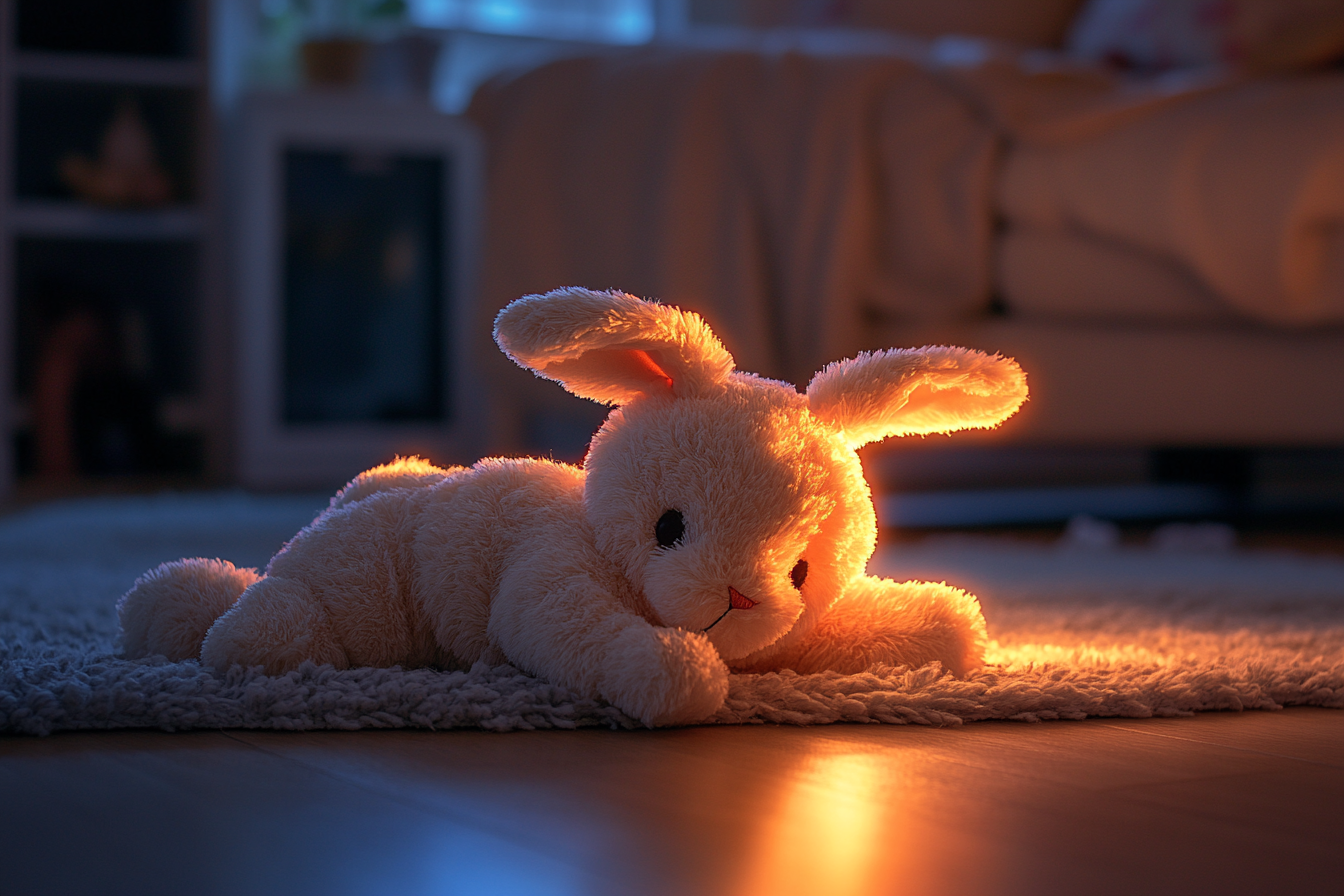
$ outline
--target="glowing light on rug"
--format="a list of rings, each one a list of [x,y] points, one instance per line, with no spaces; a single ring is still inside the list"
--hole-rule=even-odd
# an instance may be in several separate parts
[[[1018,667],[1053,663],[1084,667],[1115,666],[1127,664],[1170,666],[1178,664],[1180,657],[1163,654],[1138,644],[1122,644],[1104,645],[1081,643],[1067,643],[1067,639],[1062,639],[1063,643],[1019,643],[1006,645],[992,640],[986,651],[986,663],[993,666]]]

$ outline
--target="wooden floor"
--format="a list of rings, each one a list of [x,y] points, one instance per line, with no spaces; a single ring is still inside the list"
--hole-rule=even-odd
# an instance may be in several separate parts
[[[405,893],[818,894],[1195,894],[1344,893],[1344,711],[1297,709],[1274,713],[1206,714],[1179,720],[1098,720],[1037,724],[981,723],[950,729],[873,726],[493,733],[469,731],[98,733],[0,740],[0,893],[401,894]]]

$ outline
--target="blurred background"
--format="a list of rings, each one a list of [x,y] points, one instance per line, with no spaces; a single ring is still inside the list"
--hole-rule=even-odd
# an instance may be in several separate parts
[[[233,487],[267,490],[335,489],[362,468],[413,451],[446,465],[500,452],[578,460],[605,412],[513,367],[489,341],[492,316],[512,298],[567,285],[620,289],[702,312],[744,369],[805,385],[824,364],[863,350],[947,342],[1017,357],[1030,376],[1032,401],[999,431],[891,442],[864,450],[886,526],[1054,526],[1081,515],[1128,523],[1215,519],[1246,529],[1340,531],[1344,519],[1344,0],[148,0],[3,0],[0,11],[0,494],[12,506],[71,495]]]

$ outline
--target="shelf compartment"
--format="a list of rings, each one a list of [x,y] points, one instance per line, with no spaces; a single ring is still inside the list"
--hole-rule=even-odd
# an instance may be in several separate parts
[[[201,381],[198,316],[194,285],[198,282],[199,248],[196,244],[170,241],[133,242],[23,237],[13,240],[15,315],[14,344],[15,398],[27,405],[27,425],[16,430],[20,475],[36,471],[36,446],[43,431],[46,445],[63,445],[65,450],[41,452],[43,459],[57,453],[77,459],[62,472],[89,475],[158,473],[197,468],[200,452],[182,448],[184,435],[200,436],[199,402]]]
[[[15,5],[15,36],[18,49],[160,58],[187,58],[196,51],[196,19],[198,4],[188,0],[33,0],[19,0]]]
[[[124,242],[80,239],[22,237],[13,241],[17,392],[22,395],[28,394],[40,344],[53,323],[78,309],[87,308],[106,321],[107,328],[124,329],[127,316],[139,319],[140,335],[121,334],[141,342],[129,352],[146,356],[135,360],[158,395],[195,393],[199,379],[195,363],[198,356],[196,298],[199,252],[196,244],[171,241]]]
[[[192,203],[197,195],[196,171],[200,125],[196,90],[174,87],[132,87],[84,82],[54,82],[31,79],[16,80],[14,168],[14,194],[18,200],[71,200],[73,191],[60,179],[60,160],[75,152],[93,161],[100,157],[103,137],[122,103],[133,103],[153,143],[160,165],[169,178],[173,203]]]

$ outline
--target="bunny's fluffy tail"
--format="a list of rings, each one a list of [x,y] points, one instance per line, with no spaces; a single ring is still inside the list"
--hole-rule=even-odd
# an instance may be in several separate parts
[[[227,561],[196,558],[163,564],[140,577],[117,604],[122,646],[126,657],[132,659],[153,655],[162,655],[173,661],[198,658],[206,634],[217,619],[229,609],[246,589],[260,578],[255,569],[237,568]]]

